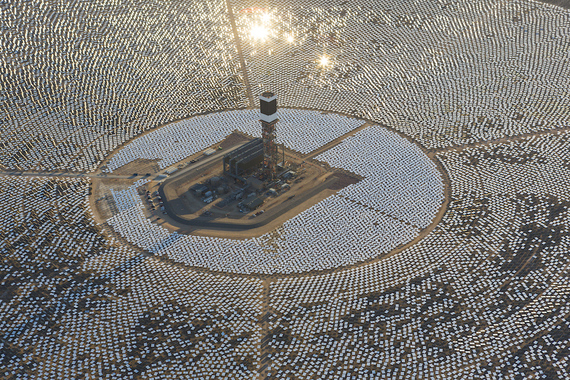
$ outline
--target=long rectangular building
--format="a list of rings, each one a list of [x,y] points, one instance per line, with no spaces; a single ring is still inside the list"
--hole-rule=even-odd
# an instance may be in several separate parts
[[[256,138],[237,149],[223,156],[223,167],[224,173],[239,179],[245,182],[244,176],[254,168],[259,166],[263,161],[264,156],[263,141],[261,138]]]

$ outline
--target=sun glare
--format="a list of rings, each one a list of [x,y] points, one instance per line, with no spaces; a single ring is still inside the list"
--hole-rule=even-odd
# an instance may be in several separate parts
[[[253,26],[250,32],[251,37],[255,40],[264,40],[267,38],[268,34],[268,30],[264,27],[260,25],[256,25],[254,26]]]
[[[322,56],[319,60],[319,65],[323,67],[325,67],[329,65],[330,63],[330,59],[326,56]]]

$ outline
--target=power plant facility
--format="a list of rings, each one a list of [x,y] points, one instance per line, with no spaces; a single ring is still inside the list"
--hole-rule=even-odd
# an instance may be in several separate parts
[[[255,137],[236,130],[220,143],[203,151],[201,156],[196,155],[159,186],[158,193],[161,198],[154,202],[151,193],[149,207],[164,207],[164,212],[182,224],[199,226],[203,229],[210,221],[215,220],[216,229],[225,226],[234,230],[248,228],[247,219],[257,217],[255,225],[261,220],[266,222],[283,217],[284,211],[300,205],[311,206],[321,192],[334,192],[347,185],[358,182],[358,178],[345,173],[337,173],[301,153],[285,149],[284,144],[277,144],[277,127],[279,120],[277,114],[277,96],[268,90],[260,95],[260,112],[259,117],[261,137]],[[226,153],[215,153],[226,148]]]

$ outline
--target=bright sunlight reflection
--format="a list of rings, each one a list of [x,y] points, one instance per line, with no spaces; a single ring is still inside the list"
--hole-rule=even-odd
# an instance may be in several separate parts
[[[250,34],[253,39],[258,40],[264,40],[267,38],[268,34],[268,30],[263,26],[258,25],[254,25],[251,30]]]
[[[319,61],[319,65],[325,67],[329,65],[330,63],[330,59],[326,56],[322,56]]]

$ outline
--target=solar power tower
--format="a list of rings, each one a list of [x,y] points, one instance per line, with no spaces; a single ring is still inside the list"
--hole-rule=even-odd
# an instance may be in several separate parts
[[[265,180],[273,181],[276,177],[278,160],[278,147],[276,141],[275,125],[278,121],[277,114],[277,96],[271,92],[263,92],[260,97],[260,107],[261,113],[260,117],[262,125],[262,135],[264,154],[263,169]]]

